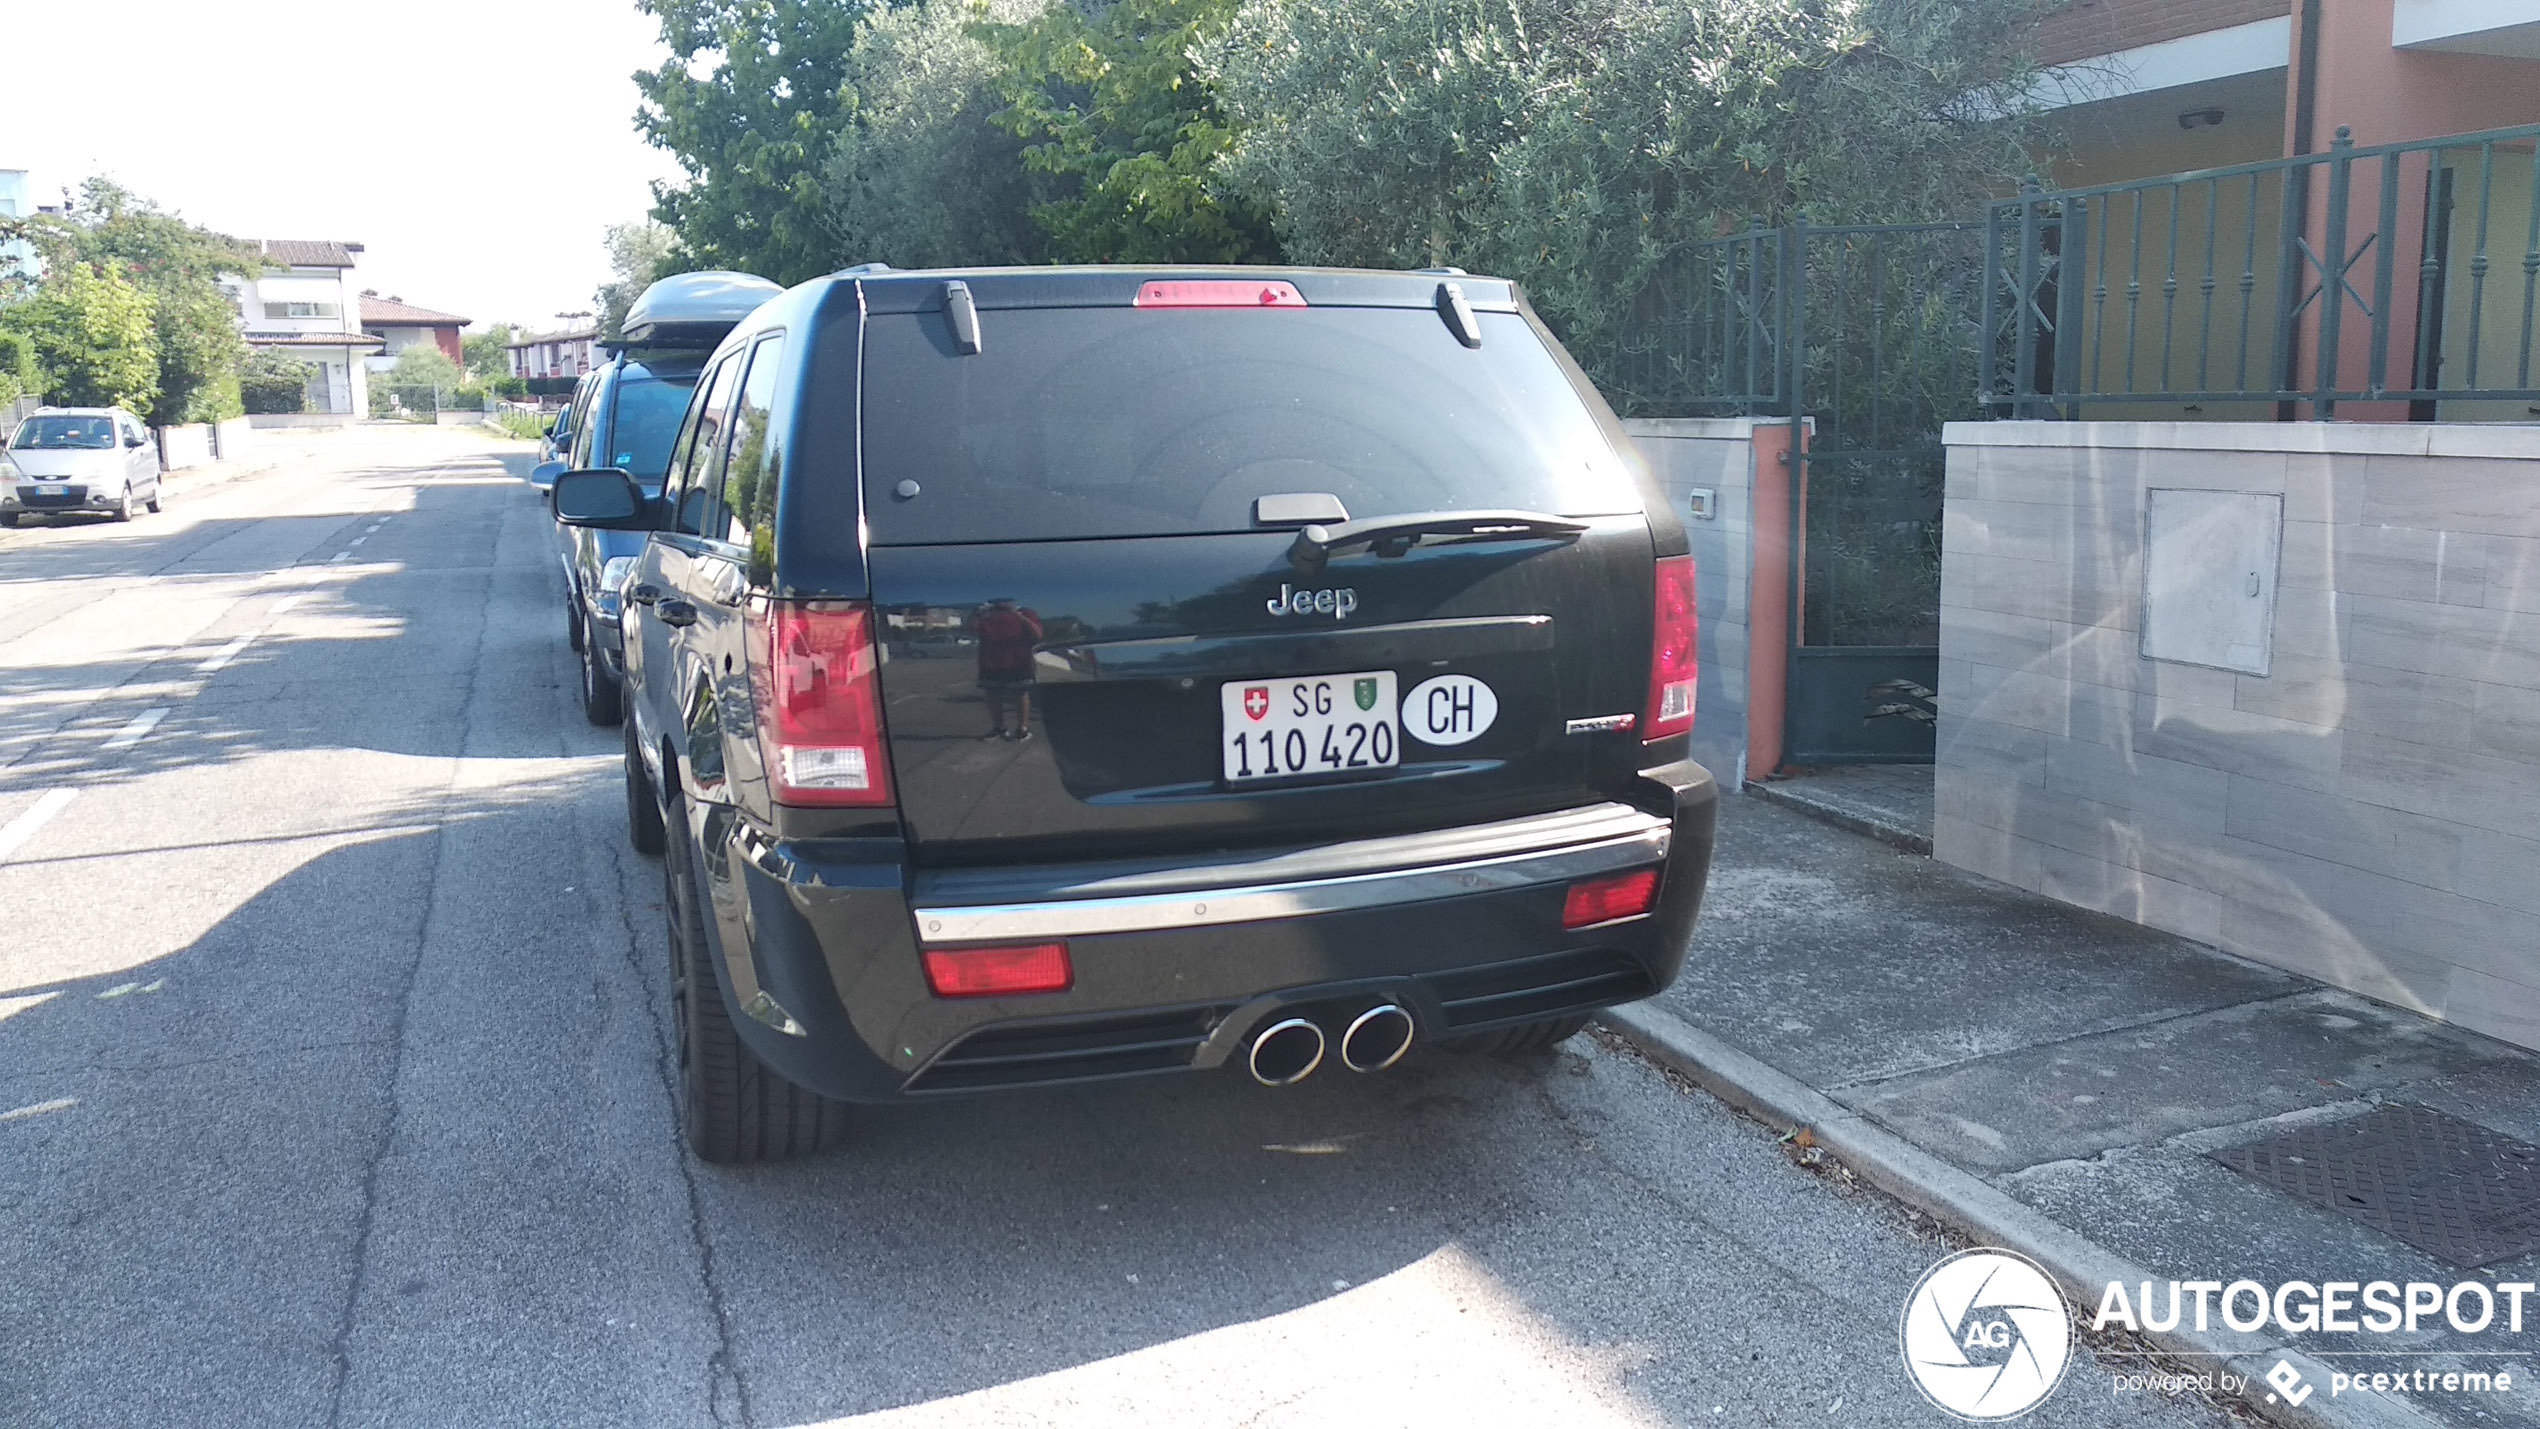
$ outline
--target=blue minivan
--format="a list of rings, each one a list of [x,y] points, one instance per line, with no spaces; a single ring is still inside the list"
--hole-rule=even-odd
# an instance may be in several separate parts
[[[565,469],[614,468],[624,471],[649,493],[658,495],[675,435],[709,351],[738,323],[780,289],[765,279],[733,272],[701,272],[668,277],[650,286],[628,311],[624,343],[581,386],[566,421],[571,437],[561,460],[543,463],[532,476],[543,487]],[[575,527],[558,522],[559,553],[565,576],[567,642],[579,656],[582,705],[594,725],[614,725],[622,716],[623,649],[620,631],[622,587],[643,545],[642,534]]]

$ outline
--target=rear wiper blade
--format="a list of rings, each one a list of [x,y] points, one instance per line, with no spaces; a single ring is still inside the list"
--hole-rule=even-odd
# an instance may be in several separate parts
[[[1465,541],[1479,541],[1574,536],[1590,528],[1587,522],[1544,513],[1519,510],[1471,510],[1419,513],[1358,519],[1331,525],[1309,524],[1300,530],[1288,554],[1293,565],[1310,574],[1320,571],[1332,553],[1359,546],[1369,546],[1382,556],[1399,556],[1426,536],[1450,536]]]

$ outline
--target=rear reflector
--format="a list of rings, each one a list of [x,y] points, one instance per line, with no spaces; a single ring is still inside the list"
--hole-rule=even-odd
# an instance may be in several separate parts
[[[1648,704],[1641,726],[1645,742],[1687,732],[1694,724],[1696,691],[1698,622],[1694,562],[1690,556],[1659,558],[1655,568],[1655,590]]]
[[[1213,280],[1151,281],[1141,286],[1133,305],[1140,308],[1194,307],[1204,308],[1255,307],[1303,308],[1308,305],[1291,283],[1279,281]]]
[[[943,998],[1012,995],[1065,991],[1072,983],[1072,970],[1065,942],[928,951],[923,954],[926,977],[935,994]]]
[[[1655,868],[1647,868],[1616,875],[1579,882],[1567,888],[1563,912],[1564,928],[1573,930],[1647,913],[1654,906],[1661,872]]]
[[[792,604],[772,603],[753,633],[750,651],[751,684],[758,711],[760,740],[776,802],[793,805],[873,806],[891,803],[869,610],[855,603]]]

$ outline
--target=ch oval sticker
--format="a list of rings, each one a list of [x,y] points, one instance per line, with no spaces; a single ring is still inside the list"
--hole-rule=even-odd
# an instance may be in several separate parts
[[[1432,746],[1452,746],[1469,742],[1488,730],[1497,716],[1497,699],[1489,686],[1470,676],[1451,674],[1434,677],[1414,687],[1402,698],[1401,717],[1404,729],[1413,738]]]

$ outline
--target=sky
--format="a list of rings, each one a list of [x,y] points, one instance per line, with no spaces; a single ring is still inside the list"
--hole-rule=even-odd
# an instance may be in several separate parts
[[[98,172],[205,227],[245,237],[359,241],[356,286],[476,320],[555,327],[557,313],[591,308],[593,289],[608,276],[603,229],[646,215],[650,180],[676,176],[673,160],[644,142],[631,123],[640,98],[629,76],[662,60],[656,23],[629,0],[296,0],[84,0],[77,4],[14,4],[0,50],[10,58],[0,121],[0,168],[28,169],[38,204]]]

